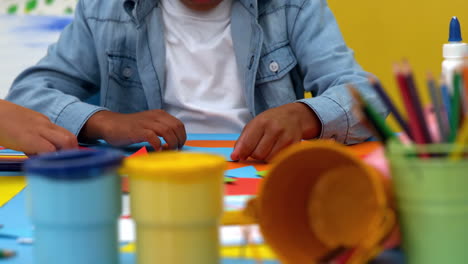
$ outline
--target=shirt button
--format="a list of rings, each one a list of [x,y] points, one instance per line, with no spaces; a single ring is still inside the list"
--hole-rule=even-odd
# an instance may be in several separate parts
[[[129,67],[125,67],[122,72],[122,75],[125,77],[123,78],[130,79],[130,76],[131,78],[133,74],[133,70]]]
[[[269,65],[269,67],[270,71],[275,73],[278,72],[279,68],[279,66],[277,62],[276,61],[272,61]]]

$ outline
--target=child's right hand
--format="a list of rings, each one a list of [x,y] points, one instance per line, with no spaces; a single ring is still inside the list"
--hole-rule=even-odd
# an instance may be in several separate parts
[[[101,111],[96,113],[88,119],[81,131],[79,137],[84,140],[89,140],[104,139],[107,143],[117,146],[122,146],[135,143],[146,142],[150,143],[155,150],[166,149],[181,149],[186,140],[186,133],[184,124],[178,119],[162,110],[149,110],[142,112],[127,114],[118,113],[107,111]],[[163,137],[167,144],[162,146],[159,137]]]
[[[0,146],[24,152],[28,155],[33,155],[46,152],[51,152],[64,149],[78,148],[78,143],[76,137],[70,132],[64,128],[53,124],[45,115],[4,100],[0,100]]]

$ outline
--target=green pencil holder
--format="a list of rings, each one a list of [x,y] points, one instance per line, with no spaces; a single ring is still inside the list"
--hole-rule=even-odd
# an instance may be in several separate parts
[[[402,244],[406,259],[406,263],[413,264],[468,263],[468,158],[465,157],[457,161],[450,160],[449,155],[454,149],[453,145],[447,145],[438,144],[419,146],[407,147],[395,142],[390,142],[386,152],[389,160],[392,174],[392,181],[397,203],[399,221],[402,233]],[[463,153],[468,153],[467,148]]]

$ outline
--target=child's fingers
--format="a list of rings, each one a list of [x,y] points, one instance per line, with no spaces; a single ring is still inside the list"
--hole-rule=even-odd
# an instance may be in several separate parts
[[[37,154],[52,152],[57,151],[57,149],[54,144],[47,139],[41,136],[35,138],[33,144],[25,144],[26,148],[21,150],[28,156],[33,155],[39,155]]]
[[[186,139],[186,133],[184,124],[178,119],[168,114],[165,118],[162,118],[158,120],[162,125],[166,126],[172,130],[177,139],[178,144],[176,148],[182,148],[185,143]]]
[[[66,129],[60,126],[55,126],[56,131],[60,133],[62,136],[61,140],[63,145],[62,148],[70,149],[74,148],[78,148],[78,142],[77,137]]]
[[[161,146],[161,141],[157,135],[154,132],[150,130],[146,130],[145,135],[145,140],[156,150],[160,150]]]
[[[169,127],[162,123],[155,123],[149,128],[157,135],[163,137],[167,144],[169,149],[177,149],[179,145],[179,141],[173,129]]]
[[[264,161],[269,155],[271,151],[277,142],[280,135],[275,134],[266,132],[260,139],[259,142],[256,147],[252,152],[251,157],[257,160],[261,160]]]
[[[68,131],[60,127],[54,125],[51,129],[47,129],[44,133],[41,133],[41,136],[54,145],[57,150],[77,148],[78,144],[75,136]]]
[[[251,156],[252,152],[254,151],[263,135],[263,129],[256,129],[254,126],[251,130],[249,125],[242,133],[240,137],[236,142],[233,153],[232,152],[231,158],[234,160],[247,160],[247,158]]]

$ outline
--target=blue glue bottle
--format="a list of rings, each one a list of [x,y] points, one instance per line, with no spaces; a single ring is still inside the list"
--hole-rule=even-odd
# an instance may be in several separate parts
[[[453,77],[456,70],[460,69],[463,64],[465,56],[468,56],[468,47],[467,43],[464,43],[462,37],[460,23],[457,17],[452,17],[450,24],[449,35],[448,43],[443,45],[443,53],[442,72],[443,78],[448,88],[450,94],[453,94],[454,89],[453,82]]]
[[[117,222],[121,212],[121,192],[120,177],[117,173],[123,158],[120,152],[109,150],[72,150],[46,154],[31,158],[25,162],[24,167],[28,182],[27,192],[28,198],[28,211],[34,227],[34,264],[114,264],[119,262]]]

